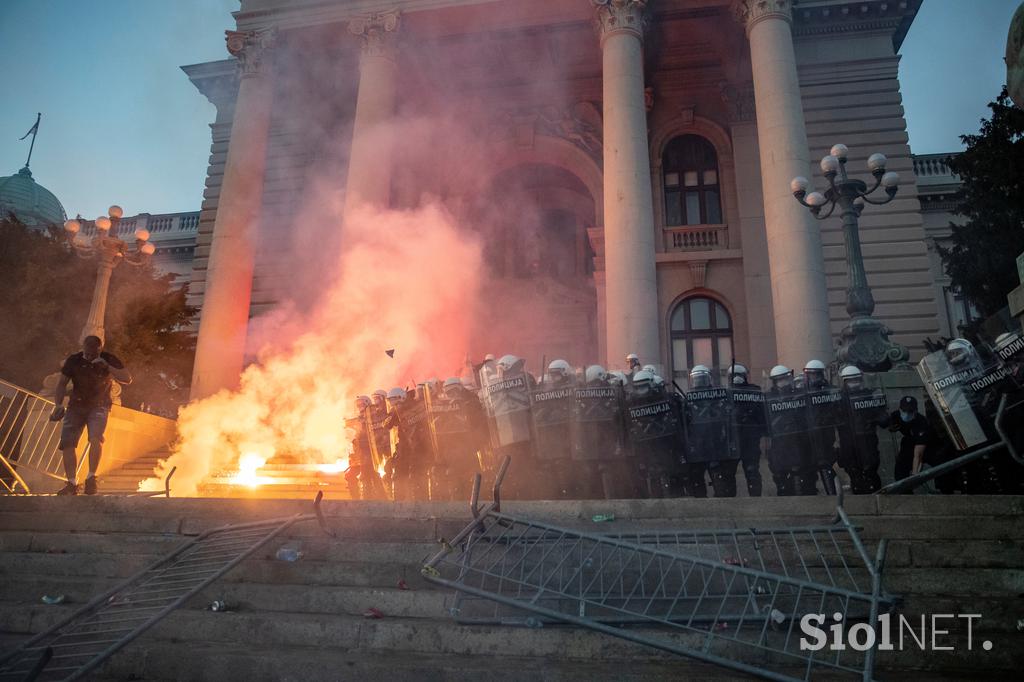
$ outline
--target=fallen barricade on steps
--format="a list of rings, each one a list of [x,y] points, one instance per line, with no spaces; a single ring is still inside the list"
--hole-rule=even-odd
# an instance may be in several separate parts
[[[767,679],[804,681],[822,673],[871,679],[874,664],[875,646],[837,651],[805,649],[801,624],[805,616],[819,616],[847,631],[860,623],[875,623],[879,614],[895,608],[896,599],[882,591],[882,571],[887,544],[882,539],[872,560],[840,501],[833,522],[816,526],[648,531],[617,528],[615,533],[595,533],[588,529],[562,527],[501,512],[500,486],[510,462],[506,458],[495,481],[492,502],[479,506],[479,476],[474,483],[471,522],[422,566],[424,579],[456,590],[449,610],[457,622],[535,627],[573,625]]]

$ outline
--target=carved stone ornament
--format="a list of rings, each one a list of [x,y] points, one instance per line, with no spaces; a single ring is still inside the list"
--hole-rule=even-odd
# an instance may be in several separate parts
[[[647,0],[592,0],[596,10],[596,23],[602,42],[608,37],[620,33],[630,33],[642,39],[647,22],[646,10]]]
[[[698,261],[691,261],[688,263],[693,284],[693,288],[704,288],[706,281],[706,277],[708,265],[708,261],[704,260],[700,260]]]
[[[238,60],[238,73],[241,78],[259,76],[265,69],[267,51],[276,45],[277,37],[277,30],[272,28],[244,32],[227,30],[225,36],[227,51]]]
[[[852,319],[850,324],[842,330],[836,354],[837,359],[842,363],[855,365],[863,371],[871,371],[878,372],[887,371],[893,367],[906,364],[909,360],[909,352],[907,348],[888,339],[893,330],[871,317],[860,317]]]
[[[600,109],[592,102],[580,101],[565,109],[554,106],[547,106],[537,109],[508,111],[497,118],[492,134],[493,139],[513,139],[516,146],[520,148],[533,148],[534,136],[540,134],[563,139],[575,145],[600,164],[603,156],[602,143],[602,119]]]
[[[733,122],[742,122],[754,120],[756,115],[754,90],[752,83],[735,84],[727,81],[721,81],[719,85],[720,96],[727,107],[729,119]]]
[[[736,19],[745,25],[748,33],[752,26],[762,20],[772,18],[792,22],[792,0],[734,0],[732,10]]]
[[[358,17],[351,19],[348,25],[350,33],[360,38],[362,45],[362,55],[372,57],[393,57],[393,36],[398,30],[400,19],[400,10],[393,10],[387,12]]]

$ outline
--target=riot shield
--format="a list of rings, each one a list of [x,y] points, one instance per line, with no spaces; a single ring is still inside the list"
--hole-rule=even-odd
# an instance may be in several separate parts
[[[788,392],[768,393],[765,400],[769,430],[772,438],[769,458],[773,471],[780,470],[789,471],[805,467],[812,462],[810,458],[810,442],[807,426],[807,396],[802,392]]]
[[[616,386],[598,386],[594,387],[579,387],[574,390],[572,427],[573,459],[582,461],[591,460],[609,460],[617,458],[622,441],[621,403],[622,399],[621,388]],[[627,453],[632,454],[632,450],[628,448]]]
[[[633,444],[640,444],[655,440],[669,438],[677,438],[683,434],[683,428],[682,421],[669,396],[654,396],[650,401],[636,402],[628,406],[626,411],[628,435]]]
[[[805,435],[807,431],[807,398],[804,393],[792,393],[770,394],[765,396],[765,401],[769,430],[772,438],[799,436]]]
[[[733,425],[733,430],[738,433],[753,431],[763,434],[767,434],[767,420],[765,408],[765,395],[759,388],[751,387],[733,387],[728,390],[731,403],[730,415]]]
[[[865,389],[847,392],[845,402],[850,426],[854,434],[861,436],[874,435],[879,424],[885,423],[888,418],[887,400],[883,389]]]
[[[515,376],[495,379],[485,387],[490,416],[492,421],[495,443],[498,447],[502,447],[531,440],[531,407],[529,385],[525,373],[520,373]]]
[[[385,428],[384,423],[387,416],[387,407],[372,405],[363,412],[364,424],[368,437],[373,464],[376,471],[382,471],[384,464],[392,455],[391,440],[389,430]]]
[[[534,390],[531,396],[531,410],[536,439],[535,450],[537,458],[541,460],[568,460],[572,454],[572,443],[570,433],[570,425],[572,420],[575,389],[571,384],[558,387],[544,386]]]
[[[837,428],[843,424],[845,419],[844,408],[844,397],[841,391],[830,386],[811,391],[807,391],[806,395],[807,403],[807,426],[809,430],[824,430]]]
[[[687,461],[692,463],[725,461],[739,458],[738,446],[730,428],[731,401],[727,388],[715,387],[688,391],[685,395],[686,405]]]
[[[425,392],[426,421],[430,434],[431,441],[436,461],[446,462],[448,458],[445,453],[460,441],[466,440],[469,434],[470,428],[468,421],[468,413],[456,402],[449,399],[441,392],[436,392],[429,389]]]
[[[987,438],[983,425],[972,407],[972,397],[977,393],[966,385],[981,377],[983,373],[979,363],[964,367],[955,367],[951,365],[944,351],[937,351],[923,357],[916,368],[933,403],[937,409],[949,436],[958,449],[963,450],[986,442]]]

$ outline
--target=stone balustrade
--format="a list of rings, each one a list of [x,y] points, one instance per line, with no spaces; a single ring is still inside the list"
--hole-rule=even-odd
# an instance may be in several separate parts
[[[688,226],[664,228],[665,251],[701,251],[720,250],[728,248],[727,229],[725,224]]]

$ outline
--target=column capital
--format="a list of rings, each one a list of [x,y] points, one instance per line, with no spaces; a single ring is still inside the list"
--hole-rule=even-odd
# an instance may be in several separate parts
[[[792,0],[734,0],[731,8],[734,16],[739,22],[743,23],[748,34],[752,27],[759,22],[766,19],[778,19],[792,24]]]
[[[631,34],[642,40],[648,20],[646,12],[647,0],[592,0],[596,13],[596,24],[602,44],[609,36],[622,33]]]
[[[239,31],[225,30],[225,36],[227,51],[238,60],[238,73],[240,78],[254,77],[262,75],[266,72],[268,59],[266,59],[268,50],[276,46],[277,40],[277,28],[268,28],[251,31]]]
[[[394,36],[399,28],[400,18],[400,11],[396,9],[391,11],[356,17],[350,20],[348,24],[349,32],[361,40],[362,56],[393,58],[394,50]]]

